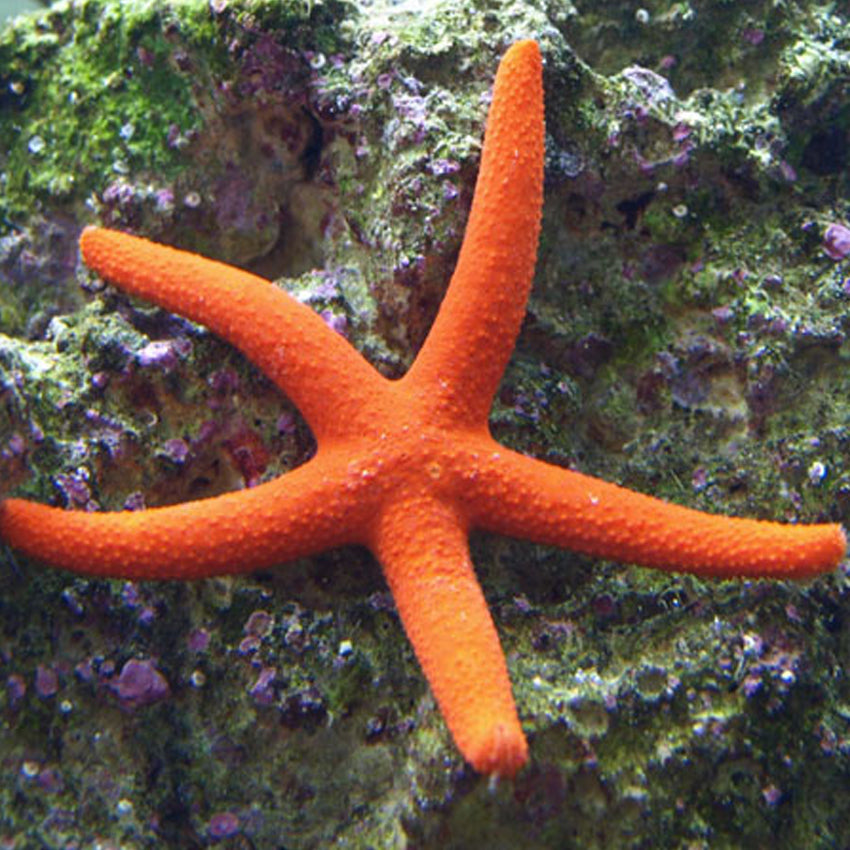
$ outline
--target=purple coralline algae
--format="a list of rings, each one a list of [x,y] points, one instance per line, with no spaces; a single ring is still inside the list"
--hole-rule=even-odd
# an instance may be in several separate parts
[[[226,811],[214,814],[209,821],[207,832],[210,839],[214,841],[218,841],[235,836],[240,830],[240,825],[239,818],[232,812]]]
[[[26,683],[23,676],[14,672],[8,676],[6,682],[6,686],[7,696],[10,704],[14,709],[23,699],[27,690]]]
[[[41,664],[36,668],[35,685],[36,693],[42,698],[47,698],[55,696],[59,689],[59,678],[56,671],[52,668]]]
[[[169,698],[171,692],[168,682],[149,659],[140,660],[132,659],[124,664],[118,677],[108,685],[112,692],[117,696],[122,707],[132,711]]]
[[[271,705],[275,699],[275,692],[273,686],[277,677],[277,670],[273,667],[263,667],[254,683],[248,691],[258,705]]]
[[[823,236],[823,248],[828,257],[837,261],[845,259],[850,253],[850,228],[840,223],[830,223]]]
[[[269,634],[274,624],[274,617],[269,612],[262,610],[256,610],[250,615],[243,628],[245,634],[251,636],[264,637]]]
[[[203,628],[198,628],[190,632],[186,640],[187,647],[191,652],[198,653],[203,653],[208,649],[210,642],[211,636],[208,630]]]
[[[137,362],[143,367],[154,367],[167,372],[173,370],[177,365],[180,359],[186,356],[189,346],[186,340],[156,340],[150,342],[136,354]]]

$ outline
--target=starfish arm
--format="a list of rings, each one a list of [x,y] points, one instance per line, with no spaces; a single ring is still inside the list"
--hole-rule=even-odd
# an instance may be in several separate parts
[[[511,777],[527,761],[527,745],[517,717],[504,658],[499,640],[470,560],[466,530],[451,511],[439,503],[421,498],[395,504],[381,515],[372,547],[381,563],[405,629],[449,729],[463,756],[481,773]]]
[[[492,399],[512,351],[522,321],[535,267],[543,194],[544,125],[541,56],[536,42],[525,41],[512,45],[501,62],[495,82],[475,194],[457,266],[433,327],[405,380],[422,388],[432,406],[452,421],[475,426],[486,424]]]
[[[350,499],[342,495],[341,472],[317,457],[289,474],[251,489],[172,506],[133,511],[91,512],[66,510],[13,498],[0,503],[0,541],[33,558],[80,574],[131,579],[192,579],[251,571],[312,554],[320,550],[354,541],[355,521],[365,506],[353,507]]]
[[[794,525],[709,514],[659,500],[579,473],[556,467],[515,453],[495,444],[473,485],[476,507],[473,525],[503,534],[574,549],[586,554],[668,570],[722,578],[743,577],[802,578],[834,569],[845,555],[847,543],[843,529],[837,524]]]
[[[121,289],[202,324],[237,347],[288,395],[304,416],[317,438],[330,429],[335,433],[360,421],[364,415],[360,401],[371,393],[379,393],[386,382],[344,338],[331,330],[315,312],[266,280],[231,266],[117,231],[88,226],[80,238],[82,256],[87,265]]]

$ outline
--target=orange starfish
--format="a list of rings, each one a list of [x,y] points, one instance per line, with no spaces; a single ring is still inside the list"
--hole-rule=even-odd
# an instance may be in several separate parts
[[[451,733],[464,757],[480,772],[511,777],[527,760],[527,745],[516,714],[503,653],[468,554],[468,532],[476,528],[648,566],[713,576],[801,577],[832,569],[845,554],[846,539],[839,525],[794,526],[709,515],[667,503],[515,453],[494,442],[488,430],[488,413],[522,320],[534,270],[542,204],[544,135],[541,59],[537,44],[525,40],[508,50],[497,74],[475,196],[458,264],[435,324],[408,374],[396,382],[385,379],[313,312],[273,285],[244,271],[121,233],[89,227],[80,238],[84,262],[124,290],[204,324],[239,348],[295,402],[314,432],[319,450],[302,467],[252,489],[171,507],[102,514],[67,511],[10,498],[0,505],[0,538],[30,556],[79,573],[139,579],[188,579],[254,570],[347,544],[365,544],[379,559],[406,630]]]

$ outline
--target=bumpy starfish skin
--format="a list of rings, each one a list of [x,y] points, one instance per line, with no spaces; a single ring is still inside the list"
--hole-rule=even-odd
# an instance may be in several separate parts
[[[317,454],[300,468],[252,489],[172,507],[99,514],[66,511],[10,498],[0,505],[0,538],[36,559],[84,574],[140,579],[185,579],[254,570],[349,543],[369,546],[381,563],[407,633],[459,750],[479,772],[510,776],[527,760],[527,745],[516,714],[503,653],[469,557],[467,537],[471,527],[567,547],[597,556],[714,576],[801,577],[832,569],[844,555],[847,542],[839,525],[798,526],[713,516],[670,504],[514,453],[493,441],[488,429],[488,411],[521,324],[534,269],[542,203],[544,129],[541,60],[536,43],[516,43],[503,58],[496,80],[474,201],[458,264],[437,319],[413,367],[400,381],[386,380],[314,313],[268,282],[231,267],[121,233],[89,227],[80,238],[84,262],[120,288],[205,325],[243,351],[296,403],[317,438]]]

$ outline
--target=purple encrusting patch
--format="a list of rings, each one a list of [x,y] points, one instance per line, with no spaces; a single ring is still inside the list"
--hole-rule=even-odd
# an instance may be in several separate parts
[[[210,819],[207,830],[209,838],[216,841],[236,835],[240,830],[239,818],[234,813],[226,811],[214,814]]]
[[[823,248],[825,253],[832,259],[837,261],[845,259],[850,253],[850,229],[844,225],[839,223],[832,223],[827,228],[823,237]]]
[[[25,679],[19,674],[12,674],[8,676],[6,683],[7,694],[9,702],[13,708],[24,698],[27,689]]]
[[[149,659],[142,660],[132,659],[125,663],[117,679],[109,683],[109,687],[117,696],[122,706],[132,711],[165,699],[169,697],[171,692],[167,681]]]
[[[49,667],[39,664],[36,670],[35,681],[35,689],[38,695],[43,698],[48,698],[53,696],[59,691],[59,680],[56,671]]]
[[[190,651],[199,653],[206,651],[209,646],[211,637],[209,631],[203,628],[199,628],[194,630],[188,635],[186,643]]]
[[[258,705],[269,705],[274,702],[275,696],[273,685],[277,675],[277,670],[273,667],[263,667],[260,672],[255,682],[248,691]]]

